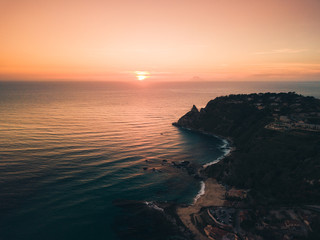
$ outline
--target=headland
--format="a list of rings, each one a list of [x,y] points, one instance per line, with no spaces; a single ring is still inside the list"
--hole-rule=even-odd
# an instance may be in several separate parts
[[[292,92],[287,93],[270,93],[231,95],[217,98],[209,102],[206,107],[199,110],[195,106],[173,125],[193,131],[220,136],[232,142],[232,154],[228,154],[222,159],[199,170],[199,174],[205,183],[205,191],[192,206],[177,207],[177,214],[183,223],[194,235],[194,239],[276,239],[318,239],[320,235],[320,167],[320,100],[312,97],[305,97]]]

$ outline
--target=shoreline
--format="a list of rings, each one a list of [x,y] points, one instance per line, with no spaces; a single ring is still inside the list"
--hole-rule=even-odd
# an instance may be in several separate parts
[[[319,153],[316,142],[320,136],[309,130],[319,129],[320,111],[320,100],[310,97],[305,97],[294,92],[268,93],[233,94],[216,98],[208,102],[205,108],[198,110],[195,105],[173,125],[179,128],[193,132],[213,136],[224,140],[220,146],[223,156],[198,168],[198,174],[205,182],[195,199],[194,203],[188,206],[177,205],[177,214],[186,228],[193,233],[194,239],[271,239],[319,238],[319,210],[305,207],[312,204],[318,206],[320,193],[317,187],[319,172],[317,166]],[[303,124],[304,128],[297,130],[296,125]],[[275,124],[275,128],[267,128],[271,124]],[[219,136],[215,132],[229,137]],[[229,140],[230,145],[223,145]],[[313,123],[308,122],[312,118]]]
[[[237,150],[236,149],[233,139],[231,137],[227,137],[220,135],[208,132],[201,130],[191,128],[187,128],[182,126],[176,122],[175,121],[172,125],[178,128],[196,133],[207,135],[217,138],[223,141],[226,141],[226,146],[225,146],[221,148],[226,148],[228,149],[223,155],[219,157],[215,160],[211,162],[207,163],[202,166],[203,168],[204,169],[211,165],[213,165],[219,162],[225,158],[226,157],[231,155],[233,151]]]
[[[207,178],[201,182],[201,188],[198,193],[194,199],[194,201],[191,205],[185,206],[178,205],[176,209],[177,216],[178,216],[187,229],[193,233],[196,239],[205,240],[209,239],[205,235],[201,233],[192,221],[193,215],[199,213],[203,207],[218,206],[224,206],[225,202],[225,197],[226,191],[225,187],[221,184],[217,182],[216,178]],[[220,139],[225,142],[225,146],[221,147],[227,149],[224,154],[215,160],[211,162],[207,163],[203,165],[201,170],[205,170],[206,168],[210,166],[218,163],[226,157],[231,155],[234,150],[235,152],[235,147],[231,138],[227,137],[220,136],[210,133],[193,129],[185,128],[181,126],[180,127],[177,123],[173,123],[174,126],[190,131],[198,133],[212,136]]]
[[[194,203],[190,205],[185,207],[183,206],[179,206],[176,208],[176,212],[181,221],[185,226],[189,230],[195,235],[195,239],[205,240],[209,239],[203,235],[193,223],[192,219],[193,215],[199,213],[202,207],[219,206],[223,206],[225,202],[225,195],[226,191],[224,187],[215,180],[217,179],[209,178],[205,182],[206,189],[203,195],[200,196]]]
[[[178,204],[176,203],[172,205],[167,203],[155,202],[150,202],[144,201],[143,204],[157,211],[162,212],[169,217],[170,221],[175,225],[179,226],[181,232],[187,239],[200,240],[208,240],[208,237],[203,233],[198,228],[194,223],[194,219],[196,219],[202,208],[214,206],[214,207],[225,206],[226,200],[225,198],[227,190],[225,186],[219,183],[215,178],[209,177],[203,171],[210,166],[220,162],[226,157],[231,155],[235,148],[232,138],[221,136],[207,132],[186,128],[173,124],[175,126],[184,130],[191,131],[196,133],[208,135],[219,139],[224,143],[220,146],[223,154],[215,160],[202,165],[197,170],[197,175],[199,175],[201,180],[199,181],[201,185],[197,195],[193,198],[193,202],[189,204]]]
[[[175,225],[182,227],[182,232],[184,236],[188,236],[187,240],[188,239],[199,240],[208,240],[208,237],[198,229],[198,228],[194,223],[193,217],[197,215],[203,207],[220,206],[224,206],[226,202],[225,197],[227,191],[224,185],[220,184],[215,178],[207,177],[203,172],[206,168],[217,163],[221,161],[226,157],[232,154],[235,149],[232,139],[220,136],[210,133],[202,131],[198,131],[193,129],[189,129],[178,126],[177,127],[190,131],[202,134],[209,135],[213,137],[218,138],[224,142],[221,148],[225,152],[219,157],[211,162],[204,164],[197,169],[198,174],[203,179],[199,181],[201,185],[197,195],[193,198],[193,202],[190,204],[174,204],[169,206],[175,206],[170,210],[168,211],[168,205],[163,203],[149,202],[145,201],[144,204],[153,209],[164,213],[176,220],[172,221]]]

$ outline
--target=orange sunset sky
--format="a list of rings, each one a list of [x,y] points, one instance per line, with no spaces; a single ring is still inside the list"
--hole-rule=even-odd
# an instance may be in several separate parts
[[[202,80],[206,81],[245,80],[290,80],[301,81],[320,80],[320,0],[160,0],[122,0],[112,1],[104,0],[0,0],[0,80],[102,80],[111,81],[136,80],[136,71],[148,72],[146,81],[157,80]]]

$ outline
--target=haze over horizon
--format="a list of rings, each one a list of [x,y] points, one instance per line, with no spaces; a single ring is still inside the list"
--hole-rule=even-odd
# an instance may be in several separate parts
[[[178,0],[149,1],[137,0],[102,1],[96,0],[44,1],[26,0],[15,1],[4,0],[0,1],[0,33],[1,37],[0,52],[0,80],[97,80],[114,81],[121,80],[172,81],[188,80],[201,81],[253,80],[268,81],[320,81],[320,0],[282,0],[259,1],[247,0],[241,1],[229,0],[225,1],[217,0],[186,1]],[[145,73],[137,76],[137,72]]]

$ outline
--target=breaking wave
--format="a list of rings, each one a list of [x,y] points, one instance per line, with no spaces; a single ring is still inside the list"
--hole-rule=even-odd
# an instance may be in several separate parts
[[[201,187],[198,193],[194,199],[194,204],[205,192],[205,184],[202,180],[200,183],[201,183]]]

